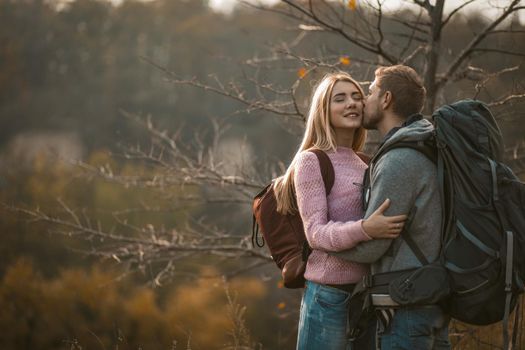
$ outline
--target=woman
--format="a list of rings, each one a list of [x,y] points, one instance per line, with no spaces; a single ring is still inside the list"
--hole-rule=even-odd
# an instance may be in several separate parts
[[[339,72],[326,75],[316,87],[312,96],[305,133],[298,152],[284,175],[276,181],[274,188],[279,212],[290,213],[298,210],[304,223],[306,237],[312,250],[305,272],[306,286],[301,305],[297,349],[347,349],[346,333],[347,306],[354,284],[369,271],[366,265],[346,261],[326,253],[350,249],[360,242],[372,239],[395,238],[401,231],[406,215],[387,217],[382,214],[389,207],[389,200],[385,201],[377,211],[366,220],[361,220],[363,215],[360,186],[367,166],[356,153],[364,146],[366,132],[362,125],[363,102],[364,94],[362,88],[348,73]],[[315,148],[326,152],[334,166],[335,180],[331,193],[326,196],[319,163],[314,153],[307,151]]]

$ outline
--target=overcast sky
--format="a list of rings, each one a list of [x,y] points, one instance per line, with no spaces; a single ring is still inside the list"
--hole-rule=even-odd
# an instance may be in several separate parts
[[[470,11],[478,11],[490,18],[492,18],[502,11],[503,8],[510,3],[510,0],[478,0],[466,6],[464,10],[467,12]],[[211,8],[219,12],[230,14],[234,8],[239,2],[238,0],[210,0],[209,3]],[[386,9],[395,10],[402,6],[409,6],[412,1],[402,0],[384,0],[383,2]],[[445,4],[445,12],[447,13],[456,8],[466,1],[462,0],[447,0]],[[254,3],[274,4],[279,2],[281,0],[247,0]],[[525,10],[520,10],[520,19],[522,23],[525,23]],[[346,2],[349,0],[335,0],[334,1]],[[359,5],[361,1],[357,0],[357,4]],[[430,1],[435,3],[435,0]]]
[[[493,18],[499,14],[512,0],[478,0],[466,6],[462,12],[477,11],[489,18]],[[231,14],[235,6],[239,5],[239,0],[209,0],[209,6],[214,10],[226,14]],[[401,7],[415,6],[412,0],[382,0],[384,9],[389,10],[395,10]],[[465,0],[446,0],[445,7],[445,13],[449,12],[465,2]],[[243,0],[255,3],[269,4],[269,5],[278,3],[281,0]],[[521,10],[519,13],[521,23],[525,23],[525,10]],[[127,0],[107,0],[117,5]],[[75,0],[51,0],[60,3],[67,3]],[[366,1],[361,0],[357,0],[357,4],[358,6]],[[332,0],[347,3],[349,0]],[[139,0],[142,1],[155,1],[153,0]],[[435,0],[431,0],[431,3],[435,3]]]

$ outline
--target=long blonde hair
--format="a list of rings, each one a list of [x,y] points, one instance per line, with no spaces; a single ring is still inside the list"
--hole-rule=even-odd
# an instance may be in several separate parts
[[[336,151],[335,131],[330,123],[330,100],[334,86],[337,82],[342,81],[350,82],[356,86],[364,97],[364,93],[358,82],[353,79],[347,72],[336,72],[325,75],[315,88],[312,95],[307,119],[305,132],[301,144],[290,165],[283,176],[276,179],[274,183],[274,191],[277,202],[277,211],[283,214],[289,214],[297,212],[297,206],[295,198],[294,171],[295,164],[300,153],[311,148],[327,151]],[[352,147],[353,151],[360,151],[364,146],[366,138],[366,130],[361,126],[355,131]]]

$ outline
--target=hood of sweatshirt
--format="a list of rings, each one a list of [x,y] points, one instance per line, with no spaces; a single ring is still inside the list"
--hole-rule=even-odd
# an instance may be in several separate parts
[[[432,134],[434,130],[433,124],[429,121],[425,119],[421,119],[414,122],[406,126],[399,129],[389,138],[383,143],[375,154],[377,155],[380,154],[382,149],[394,143],[411,141],[412,142],[423,141],[429,138]]]

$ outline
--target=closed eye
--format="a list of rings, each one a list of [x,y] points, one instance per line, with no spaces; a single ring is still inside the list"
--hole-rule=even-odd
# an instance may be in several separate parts
[[[352,93],[352,98],[357,101],[361,101],[363,98],[362,94],[358,93],[354,93],[353,95]]]
[[[336,102],[343,102],[345,100],[346,96],[346,94],[344,93],[340,93],[336,95],[335,95],[333,99]]]

